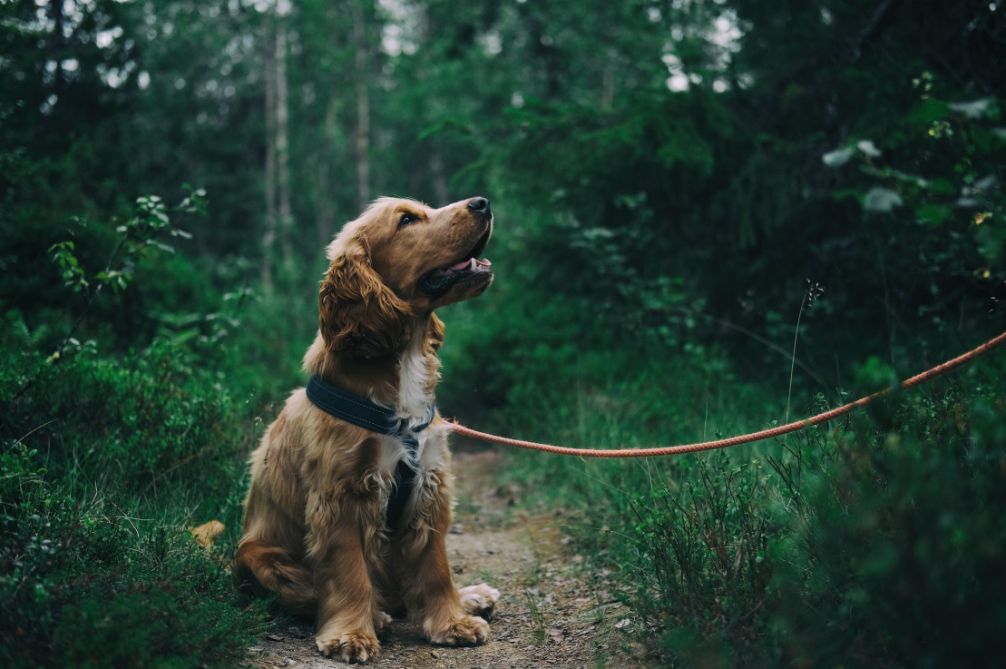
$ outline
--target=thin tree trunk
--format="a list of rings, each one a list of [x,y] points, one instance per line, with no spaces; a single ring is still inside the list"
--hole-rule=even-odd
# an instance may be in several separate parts
[[[352,1],[353,37],[355,54],[357,118],[354,141],[354,147],[357,181],[358,207],[362,210],[370,200],[369,188],[370,168],[369,161],[370,119],[368,47],[364,22],[365,18],[362,4],[363,0]]]
[[[275,79],[276,101],[276,150],[278,201],[278,221],[277,228],[282,254],[284,274],[289,275],[293,268],[292,237],[293,222],[290,190],[289,155],[287,61],[287,34],[285,13],[281,13],[277,18],[277,28],[275,44],[275,53],[276,75]]]
[[[56,64],[53,82],[53,91],[57,99],[57,104],[62,102],[61,98],[64,86],[64,76],[62,62],[64,55],[65,38],[64,33],[64,3],[60,1],[54,1],[49,3],[50,17],[53,22],[53,38],[50,45],[51,58]]]
[[[263,290],[267,296],[273,293],[273,261],[276,236],[276,123],[275,112],[276,82],[275,78],[274,49],[267,48],[265,52],[264,75],[264,86],[266,150],[264,173],[265,211],[262,244],[262,259],[261,274]]]
[[[613,104],[615,87],[615,68],[613,63],[614,55],[609,52],[606,60],[603,66],[602,71],[600,106],[602,110],[610,110]]]
[[[327,106],[325,115],[322,135],[323,139],[317,162],[319,168],[315,174],[316,210],[315,226],[318,245],[322,247],[326,245],[334,232],[334,222],[335,216],[332,190],[331,171],[331,166],[334,159],[338,106],[336,96],[332,93]]]
[[[430,147],[430,169],[434,197],[436,206],[442,206],[448,203],[450,197],[441,147],[437,137],[426,140]],[[419,13],[419,35],[421,43],[428,43],[434,38],[431,36],[429,10]],[[425,68],[420,68],[417,74],[417,83],[424,86],[427,79]],[[427,181],[421,177],[416,187],[427,188]]]
[[[557,61],[558,56],[554,47],[546,34],[546,25],[536,13],[536,9],[524,5],[523,7],[528,13],[526,20],[530,39],[532,52],[539,62],[541,70],[544,74],[545,83],[544,98],[553,99],[558,96],[560,85]]]

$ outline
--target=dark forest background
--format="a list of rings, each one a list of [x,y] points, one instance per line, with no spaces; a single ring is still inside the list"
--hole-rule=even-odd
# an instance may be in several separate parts
[[[997,1],[783,0],[554,1],[264,0],[0,0],[0,526],[0,658],[5,666],[230,666],[271,618],[261,606],[238,600],[229,580],[178,528],[219,517],[229,528],[217,551],[226,558],[239,529],[245,458],[289,389],[303,382],[298,363],[316,328],[317,289],[327,241],[377,195],[412,196],[437,206],[477,194],[491,198],[498,228],[489,249],[498,280],[482,299],[448,308],[441,412],[515,435],[593,447],[674,443],[762,428],[880,389],[985,340],[1004,328],[1006,8]],[[967,369],[841,423],[753,447],[668,461],[591,463],[517,454],[501,477],[537,491],[528,503],[573,505],[574,532],[597,569],[615,570],[618,593],[644,621],[650,653],[675,666],[898,666],[991,665],[1006,613],[1003,585],[1006,406],[1003,356],[994,354]]]

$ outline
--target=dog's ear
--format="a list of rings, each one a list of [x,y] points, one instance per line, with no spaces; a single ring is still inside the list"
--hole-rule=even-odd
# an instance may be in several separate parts
[[[320,287],[320,331],[328,349],[333,352],[351,352],[364,358],[382,357],[399,351],[410,335],[409,327],[413,320],[409,305],[399,298],[381,279],[372,266],[368,250],[360,240],[351,240],[342,253],[333,258]]]

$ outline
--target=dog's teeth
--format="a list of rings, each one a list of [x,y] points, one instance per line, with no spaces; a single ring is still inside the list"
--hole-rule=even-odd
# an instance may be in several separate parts
[[[473,256],[470,260],[468,269],[471,271],[475,271],[477,264],[476,260]]]

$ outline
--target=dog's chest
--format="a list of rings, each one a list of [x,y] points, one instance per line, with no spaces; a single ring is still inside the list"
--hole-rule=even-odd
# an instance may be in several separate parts
[[[408,426],[417,427],[429,422],[429,413],[433,400],[433,389],[436,373],[436,360],[426,351],[424,329],[418,328],[399,359],[398,372],[398,399],[396,407],[398,417]],[[416,464],[419,471],[432,469],[441,464],[443,450],[445,446],[446,432],[429,426],[419,432],[410,433],[415,440],[414,447],[395,437],[391,437],[395,444],[388,447],[390,458],[388,465],[395,466],[401,457],[408,457]]]
[[[403,440],[397,436],[385,435],[380,436],[381,452],[379,467],[382,472],[388,474],[393,473],[402,459],[410,460],[415,466],[417,473],[421,476],[423,472],[438,469],[444,467],[447,433],[446,427],[441,425],[428,427],[424,430],[414,435],[416,439],[416,445],[414,450]]]
[[[421,330],[417,330],[399,360],[398,373],[398,397],[397,408],[399,416],[414,421],[422,421],[425,417],[432,400],[432,372],[430,361],[424,349],[424,336]]]
[[[407,428],[423,428],[418,431],[408,431],[407,436],[385,435],[381,437],[380,471],[389,479],[396,481],[395,488],[403,487],[408,489],[409,497],[417,489],[436,479],[427,476],[428,472],[446,467],[448,429],[442,423],[438,426],[430,424],[430,408],[433,403],[433,389],[436,373],[435,359],[431,361],[424,347],[424,335],[420,329],[413,337],[399,359],[398,374],[398,396],[395,408],[398,417]],[[403,476],[409,479],[407,486],[401,486]],[[403,462],[408,464],[407,468],[400,467]],[[390,496],[394,502],[394,489]]]

